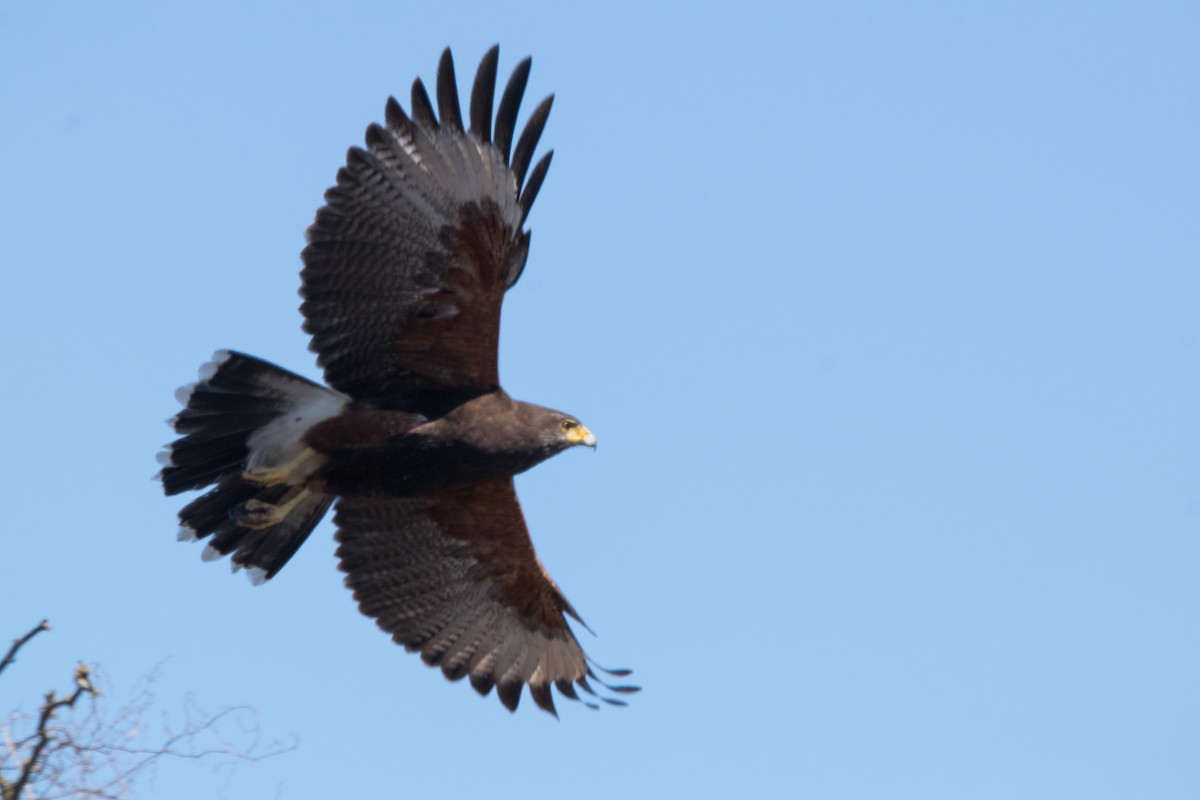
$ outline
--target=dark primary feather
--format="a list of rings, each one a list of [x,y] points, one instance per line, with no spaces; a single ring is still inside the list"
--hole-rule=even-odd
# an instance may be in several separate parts
[[[521,193],[520,200],[522,211],[522,219],[527,217],[540,189],[549,168],[553,155],[553,149],[544,155],[535,166],[528,180]]]
[[[519,63],[512,73],[504,91],[496,116],[494,141],[506,164],[510,163],[510,151],[513,139],[518,111],[526,86],[531,67],[531,59],[527,57]]]
[[[527,122],[514,151],[512,161],[512,168],[517,180],[518,187],[523,185],[526,172],[547,120],[553,103],[553,94],[543,100],[536,108]]]
[[[441,125],[453,133],[461,133],[463,129],[453,58],[450,49],[446,48],[443,52],[439,64],[437,75],[437,94]]]
[[[413,83],[411,93],[411,100],[413,119],[431,131],[436,131],[439,127],[438,121],[428,94],[422,81],[418,76]]]
[[[470,131],[480,143],[488,143],[491,139],[491,121],[498,62],[499,48],[497,44],[489,49],[481,61],[477,71],[472,90],[470,105]]]

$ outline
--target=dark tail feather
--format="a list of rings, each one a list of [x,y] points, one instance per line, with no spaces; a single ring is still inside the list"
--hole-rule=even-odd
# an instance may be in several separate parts
[[[273,577],[293,556],[325,514],[333,500],[330,495],[312,494],[294,508],[282,522],[265,529],[246,528],[237,523],[238,512],[248,500],[254,499],[273,504],[280,502],[290,487],[283,485],[265,487],[237,478],[230,478],[184,507],[179,514],[180,523],[179,540],[192,541],[212,537],[203,553],[204,560],[213,560],[229,554],[234,569],[247,568],[253,583],[260,583]]]
[[[213,484],[228,476],[241,474],[249,451],[248,440],[252,434],[312,397],[333,394],[328,389],[263,360],[231,351],[218,351],[211,362],[202,367],[199,382],[179,389],[176,396],[185,407],[170,423],[182,437],[173,443],[158,457],[163,466],[160,476],[166,493],[172,495]]]
[[[254,435],[278,420],[306,418],[310,423],[340,411],[341,395],[270,363],[236,352],[220,351],[201,369],[199,382],[176,393],[185,408],[170,422],[180,437],[158,456],[163,468],[159,477],[168,496],[216,484],[215,488],[188,504],[180,513],[180,540],[197,540],[212,537],[203,555],[208,560],[231,554],[234,567],[253,568],[252,579],[272,578],[300,547],[327,510],[333,498],[313,493],[297,504],[282,521],[268,528],[246,528],[237,523],[245,503],[252,499],[275,505],[293,488],[285,484],[263,486],[243,479]],[[283,431],[272,440],[272,446],[286,446],[288,442],[278,440]]]

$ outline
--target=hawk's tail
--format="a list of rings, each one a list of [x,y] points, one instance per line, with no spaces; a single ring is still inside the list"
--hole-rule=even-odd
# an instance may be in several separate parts
[[[176,395],[185,407],[170,423],[181,436],[158,457],[164,468],[159,475],[168,496],[213,485],[217,486],[184,507],[179,514],[181,540],[211,539],[203,554],[207,561],[231,554],[233,567],[248,567],[255,582],[273,577],[300,547],[328,509],[333,497],[306,490],[302,436],[313,424],[342,412],[346,397],[268,362],[231,351],[220,351],[201,369],[199,382],[181,389]]]

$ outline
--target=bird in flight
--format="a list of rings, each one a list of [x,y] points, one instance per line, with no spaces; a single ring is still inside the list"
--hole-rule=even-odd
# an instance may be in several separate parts
[[[419,77],[412,86],[410,113],[389,97],[384,124],[367,127],[365,148],[352,148],[308,231],[301,275],[302,315],[327,387],[242,352],[220,351],[201,369],[199,381],[177,393],[184,408],[170,423],[179,437],[160,455],[161,481],[167,495],[213,486],[179,512],[181,540],[206,540],[205,560],[229,556],[234,569],[246,568],[256,583],[272,579],[295,553],[334,502],[338,560],[360,609],[396,641],[453,680],[464,678],[483,696],[494,688],[505,707],[516,710],[525,686],[538,707],[556,715],[551,686],[569,699],[620,705],[637,687],[608,683],[630,671],[602,669],[586,655],[568,624],[567,615],[584,624],[533,551],[512,478],[567,448],[596,445],[595,436],[572,415],[510,398],[500,386],[497,365],[502,300],[524,270],[531,236],[523,227],[549,167],[553,150],[532,161],[554,98],[548,96],[532,111],[514,145],[517,116],[531,66],[528,57],[516,66],[493,113],[499,50],[493,46],[478,67],[464,121],[450,49],[440,56],[434,104]]]

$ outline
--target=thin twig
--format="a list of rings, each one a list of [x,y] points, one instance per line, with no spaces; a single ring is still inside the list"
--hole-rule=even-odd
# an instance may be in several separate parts
[[[41,632],[50,630],[50,626],[47,620],[43,620],[40,624],[21,637],[14,641],[8,652],[2,661],[0,661],[0,674],[15,660],[18,652],[28,641]]]

